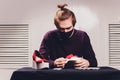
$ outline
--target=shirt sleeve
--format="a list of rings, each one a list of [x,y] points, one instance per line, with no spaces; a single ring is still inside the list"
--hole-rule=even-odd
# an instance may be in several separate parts
[[[47,61],[48,59],[49,65],[50,68],[54,68],[55,66],[54,65],[54,61],[50,59],[49,50],[49,48],[47,44],[49,40],[49,38],[48,34],[45,34],[45,35],[42,41],[39,49],[40,55],[46,59]]]
[[[91,45],[89,37],[86,32],[84,32],[83,37],[83,45],[82,43],[83,47],[83,50],[82,48],[83,52],[83,57],[89,61],[90,65],[90,67],[97,67],[97,62],[94,51],[93,50],[92,45]]]

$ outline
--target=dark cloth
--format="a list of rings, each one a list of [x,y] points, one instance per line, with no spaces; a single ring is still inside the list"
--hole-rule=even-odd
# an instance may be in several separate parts
[[[14,71],[12,75],[10,80],[120,80],[120,71],[116,69],[109,67],[99,67],[101,68],[96,70],[88,69],[90,70],[86,69],[81,70],[77,69],[64,69],[60,70],[48,69],[41,70],[41,69],[39,70],[27,67],[26,68],[22,68],[17,70],[18,71]]]
[[[44,37],[40,46],[40,47],[39,51],[42,56],[50,61],[50,67],[54,67],[53,64],[54,60],[60,57],[65,57],[70,54],[76,55],[76,56],[85,58],[86,59],[90,62],[90,67],[95,67],[97,66],[97,62],[94,51],[93,51],[90,41],[89,37],[86,32],[79,30],[74,29],[74,32],[72,37],[68,39],[66,39],[62,38],[61,34],[62,33],[57,30],[53,30],[46,33]]]

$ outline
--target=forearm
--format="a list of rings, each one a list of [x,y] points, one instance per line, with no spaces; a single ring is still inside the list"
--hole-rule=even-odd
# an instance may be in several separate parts
[[[90,65],[89,67],[97,67],[98,64],[96,58],[92,59],[87,60],[89,61]]]

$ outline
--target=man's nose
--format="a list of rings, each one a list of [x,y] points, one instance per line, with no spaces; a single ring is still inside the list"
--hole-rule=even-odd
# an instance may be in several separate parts
[[[68,32],[68,30],[64,29],[64,32]]]

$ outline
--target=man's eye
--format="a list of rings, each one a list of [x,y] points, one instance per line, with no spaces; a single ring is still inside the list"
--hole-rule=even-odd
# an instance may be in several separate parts
[[[60,28],[60,30],[66,30],[64,28]]]
[[[67,30],[71,28],[66,28]]]
[[[71,27],[67,28],[65,29],[71,29]]]

